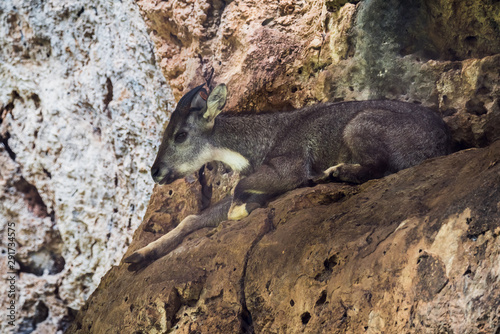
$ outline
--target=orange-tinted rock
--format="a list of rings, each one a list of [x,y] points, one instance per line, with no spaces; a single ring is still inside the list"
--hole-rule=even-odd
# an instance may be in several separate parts
[[[500,221],[497,216],[500,206],[500,141],[487,148],[467,150],[426,162],[419,166],[358,186],[328,184],[294,190],[274,200],[266,208],[255,210],[249,217],[237,222],[225,222],[216,230],[204,229],[192,234],[174,251],[139,272],[128,272],[126,263],[114,268],[105,277],[68,333],[143,332],[164,332],[173,328],[175,333],[303,333],[378,333],[433,333],[437,328],[458,333],[475,332],[479,327],[486,333],[495,332],[500,326],[497,309],[500,305],[499,279],[500,261]]]
[[[216,229],[203,229],[188,236],[178,248],[137,273],[129,272],[124,264],[110,270],[68,333],[142,332],[209,333],[367,333],[499,332],[499,279],[500,141],[500,70],[500,3],[493,1],[425,0],[403,1],[269,1],[237,0],[229,2],[200,0],[161,1],[138,0],[157,50],[157,60],[177,99],[189,88],[211,79],[212,84],[225,82],[230,90],[225,112],[289,110],[318,102],[373,99],[395,99],[427,105],[441,114],[451,129],[457,148],[486,147],[455,153],[362,185],[330,184],[295,190],[283,195],[239,222],[224,222]],[[217,201],[231,191],[236,175],[211,172],[207,166],[199,184],[179,180],[175,188],[157,186],[143,223],[135,236],[127,255],[170,230],[180,219]],[[225,169],[219,165],[212,171]]]

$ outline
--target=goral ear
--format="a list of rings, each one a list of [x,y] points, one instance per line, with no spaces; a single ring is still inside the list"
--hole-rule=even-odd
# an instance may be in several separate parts
[[[207,104],[207,111],[203,114],[203,118],[212,124],[217,115],[221,112],[226,102],[227,92],[227,88],[225,84],[220,84],[212,91],[208,97],[206,104]]]

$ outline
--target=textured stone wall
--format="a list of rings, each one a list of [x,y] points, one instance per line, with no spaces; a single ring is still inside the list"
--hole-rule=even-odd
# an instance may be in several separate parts
[[[185,89],[208,79],[213,71],[213,81],[227,83],[230,95],[226,110],[234,112],[244,110],[287,110],[318,102],[335,100],[394,99],[421,103],[440,111],[452,129],[458,147],[484,146],[498,138],[500,125],[499,85],[500,41],[500,4],[493,0],[443,0],[439,1],[423,0],[402,1],[398,0],[332,1],[315,0],[281,1],[161,1],[139,0],[138,4],[143,11],[160,59],[160,66],[176,97],[180,97]]]
[[[33,333],[54,333],[65,328],[111,266],[117,264],[129,244],[132,233],[142,220],[152,189],[149,167],[154,157],[158,139],[173,99],[170,89],[157,67],[153,47],[136,4],[132,1],[43,1],[3,0],[0,4],[0,235],[2,251],[0,265],[2,275],[6,274],[8,223],[15,223],[17,262],[16,297],[17,319],[15,329],[6,323],[6,308],[10,301],[4,284],[0,284],[0,332]]]
[[[127,272],[127,265],[112,267],[73,324],[69,333],[201,332],[310,333],[371,333],[498,332],[498,244],[499,240],[498,145],[487,147],[500,137],[500,2],[493,0],[283,0],[277,1],[137,0],[148,34],[132,2],[69,2],[55,1],[1,2],[0,56],[2,122],[0,151],[2,192],[0,205],[3,239],[7,222],[15,221],[18,234],[20,305],[23,313],[22,331],[51,331],[64,325],[95,287],[103,273],[122,255],[131,231],[144,218],[131,243],[129,253],[164,234],[190,213],[194,213],[227,193],[235,176],[217,163],[201,172],[201,183],[191,178],[153,189],[151,204],[144,213],[151,186],[147,172],[169,102],[180,97],[189,88],[207,81],[227,84],[230,96],[224,112],[288,110],[319,102],[379,98],[396,99],[426,105],[440,113],[452,130],[456,148],[486,147],[447,157],[363,186],[327,185],[288,193],[239,223],[223,223],[219,229],[194,233],[176,250],[138,273]]]
[[[241,221],[222,223],[218,229],[203,229],[188,236],[178,248],[138,272],[130,272],[127,263],[113,268],[106,275],[66,334],[135,333],[322,333],[326,334],[391,333],[433,334],[438,333],[498,333],[500,329],[500,173],[500,140],[486,148],[466,150],[425,162],[420,165],[359,186],[334,183],[299,189],[286,193]],[[179,203],[196,194],[192,187],[185,190],[186,181],[180,180],[153,195],[160,200],[151,202],[147,212],[159,212],[167,201],[172,208]],[[145,245],[160,234],[145,230],[145,224],[138,229],[128,253]]]
[[[135,273],[125,263],[109,271],[67,333],[104,333],[115,330],[128,333],[499,333],[499,329],[499,184],[500,92],[500,2],[493,0],[366,0],[228,1],[186,0],[170,1],[138,0],[160,60],[159,64],[176,98],[195,85],[211,80],[211,84],[226,82],[230,94],[224,112],[287,110],[318,102],[385,98],[420,103],[437,111],[451,128],[456,148],[484,147],[459,152],[360,186],[333,184],[293,190],[239,222],[224,222],[217,230],[202,229],[187,237],[177,249]],[[200,184],[189,179],[155,187],[143,224],[137,229],[128,254],[163,235],[188,214],[199,211],[207,194],[215,201],[235,176],[228,172],[213,176],[214,167],[202,170]]]

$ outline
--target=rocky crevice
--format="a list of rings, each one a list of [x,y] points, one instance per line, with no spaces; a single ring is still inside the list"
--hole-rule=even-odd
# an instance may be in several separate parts
[[[22,99],[17,91],[11,91],[10,98],[8,102],[1,106],[0,111],[0,124],[1,126],[7,115],[11,113],[14,107],[16,100],[20,100],[22,103]],[[14,161],[16,160],[16,155],[10,146],[8,142],[11,137],[10,133],[6,130],[1,127],[0,136],[0,143],[1,143],[11,159]]]
[[[247,306],[246,293],[245,289],[248,263],[254,249],[262,239],[266,235],[275,229],[274,222],[274,217],[275,213],[272,208],[268,213],[264,223],[261,229],[251,244],[250,247],[245,255],[244,260],[242,267],[242,276],[239,282],[239,288],[238,295],[239,301],[241,305],[241,310],[238,316],[240,323],[239,334],[254,334],[255,332],[254,326],[253,324],[252,315]]]
[[[11,159],[14,161],[16,160],[16,155],[11,148],[8,143],[8,141],[10,138],[10,133],[6,131],[5,135],[0,135],[0,143],[1,143]]]
[[[32,212],[36,217],[43,218],[50,216],[52,221],[55,219],[53,210],[49,213],[46,205],[40,195],[36,187],[32,184],[28,182],[21,176],[18,181],[14,181],[13,185],[16,190],[17,191],[23,194],[24,200],[28,208],[28,211]]]

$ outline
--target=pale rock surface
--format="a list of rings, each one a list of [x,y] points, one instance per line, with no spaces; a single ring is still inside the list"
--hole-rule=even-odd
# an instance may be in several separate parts
[[[150,197],[153,184],[149,172],[163,125],[167,120],[173,97],[170,90],[156,64],[153,47],[136,4],[132,0],[116,1],[39,1],[3,0],[0,4],[0,191],[1,274],[7,274],[7,223],[15,223],[17,259],[20,265],[16,283],[16,327],[8,326],[5,309],[9,302],[6,285],[0,285],[0,333],[55,333],[64,329],[95,288],[106,271],[120,259],[128,246],[132,233],[141,221]]]

